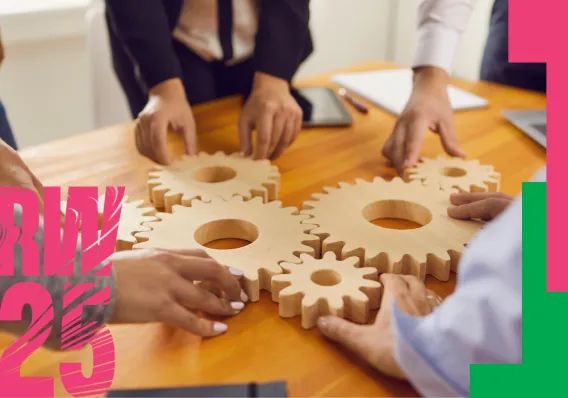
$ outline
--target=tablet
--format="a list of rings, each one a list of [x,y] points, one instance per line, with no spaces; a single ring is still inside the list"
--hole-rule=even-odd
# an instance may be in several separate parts
[[[310,87],[308,88],[296,88],[292,90],[292,94],[302,109],[303,111],[303,127],[332,126],[352,126],[353,120],[349,112],[340,97],[333,89],[325,87]]]
[[[531,138],[543,147],[546,148],[546,139],[547,127],[546,110],[536,110],[534,111],[504,111],[503,116],[525,134]]]

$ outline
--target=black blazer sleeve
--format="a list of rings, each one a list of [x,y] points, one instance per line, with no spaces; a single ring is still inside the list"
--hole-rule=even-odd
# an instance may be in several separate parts
[[[173,47],[172,35],[173,23],[162,0],[145,0],[141,1],[121,0],[106,0],[106,11],[108,15],[109,23],[127,52],[139,68],[142,78],[149,89],[171,78],[181,78],[181,68]]]
[[[310,54],[312,45],[309,27],[309,21],[310,17],[309,0],[260,0],[259,26],[256,39],[255,56],[255,70],[290,81],[301,63]]]

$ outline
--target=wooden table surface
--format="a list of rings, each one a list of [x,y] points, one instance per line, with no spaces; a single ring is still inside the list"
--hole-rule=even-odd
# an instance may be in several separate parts
[[[228,321],[229,332],[218,338],[203,340],[158,324],[112,327],[116,350],[116,370],[113,388],[146,388],[287,380],[289,396],[417,396],[411,385],[382,376],[324,339],[317,330],[304,331],[298,319],[286,320],[279,318],[276,305],[264,291],[259,302],[248,306],[240,315]],[[381,147],[394,126],[395,117],[375,107],[365,116],[348,106],[356,121],[351,128],[323,128],[305,129],[297,141],[276,163],[283,176],[280,198],[286,206],[300,206],[311,194],[342,181],[352,182],[357,178],[370,179],[378,175],[389,179],[395,175],[380,154]],[[122,185],[130,197],[147,199],[146,176],[152,163],[138,154],[134,145],[132,123],[76,136],[22,151],[22,156],[46,186],[96,185],[100,187]],[[529,180],[536,171],[545,164],[546,154],[544,150],[505,121],[500,112],[506,109],[542,109],[547,103],[543,95],[482,83],[454,81],[455,85],[488,99],[490,108],[456,113],[455,118],[458,139],[469,157],[494,166],[503,175],[502,192],[518,195],[523,181]],[[195,110],[201,149],[209,152],[219,150],[230,152],[238,150],[237,125],[240,100],[233,98],[199,106]],[[24,363],[22,373],[27,376],[52,376],[56,378],[56,395],[67,396],[58,378],[58,364],[63,360],[80,360],[88,370],[91,366],[91,348],[72,353],[53,353],[43,350],[36,352]],[[445,297],[455,289],[455,279],[453,275],[448,283],[439,282],[429,277],[426,285]],[[431,157],[443,153],[438,137],[430,133],[424,144],[422,154]],[[331,85],[330,74],[302,81],[301,85]],[[375,62],[349,69],[349,71],[395,67],[387,64]],[[177,155],[182,153],[182,141],[173,135],[168,145]],[[0,352],[10,344],[12,337],[0,336]]]

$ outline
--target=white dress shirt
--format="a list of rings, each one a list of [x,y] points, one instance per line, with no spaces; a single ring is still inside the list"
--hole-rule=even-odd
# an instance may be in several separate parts
[[[470,384],[470,364],[512,364],[521,363],[522,352],[522,200],[519,196],[505,212],[486,226],[468,245],[460,261],[457,290],[430,315],[420,318],[410,317],[400,311],[395,304],[394,311],[395,359],[407,375],[412,384],[426,397],[469,396]],[[536,181],[546,181],[546,168],[537,175]]]
[[[205,60],[211,62],[223,59],[223,52],[219,36],[218,5],[217,0],[184,0],[180,17],[177,28],[173,32],[174,37]],[[255,39],[258,28],[258,7],[257,0],[232,0],[233,8],[233,32],[232,36],[233,58],[227,63],[232,64],[250,57],[254,53],[255,45]]]
[[[425,66],[434,66],[442,68],[451,74],[453,61],[457,46],[462,33],[467,27],[477,0],[420,0],[418,12],[418,23],[417,40],[412,67]]]

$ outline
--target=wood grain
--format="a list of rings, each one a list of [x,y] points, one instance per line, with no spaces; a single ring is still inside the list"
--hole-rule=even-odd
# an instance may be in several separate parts
[[[411,385],[382,376],[323,338],[317,330],[303,331],[298,318],[287,320],[278,317],[278,307],[264,291],[259,302],[248,306],[240,315],[228,321],[229,330],[226,335],[210,340],[203,340],[161,325],[111,326],[116,348],[116,372],[113,388],[141,388],[287,380],[290,396],[417,396]],[[373,106],[367,115],[356,113],[348,106],[356,122],[351,128],[307,128],[295,143],[276,163],[282,173],[282,187],[280,198],[286,206],[300,206],[313,193],[342,181],[352,182],[357,178],[369,179],[378,176],[388,179],[396,175],[379,152],[394,125],[396,118]],[[46,186],[94,185],[98,186],[123,185],[131,199],[147,199],[147,173],[153,164],[138,154],[135,148],[132,123],[76,136],[26,150],[21,155]],[[547,105],[543,95],[490,84],[454,81],[455,85],[488,99],[490,108],[455,113],[455,125],[459,141],[469,157],[493,166],[502,176],[501,191],[518,195],[523,181],[529,180],[537,170],[545,164],[545,151],[509,124],[499,113],[506,109],[541,109]],[[217,150],[238,151],[237,125],[240,103],[237,97],[199,106],[195,110],[201,149],[212,153]],[[58,378],[58,365],[62,360],[82,362],[88,374],[92,366],[91,348],[79,352],[54,354],[44,350],[34,353],[23,365],[24,376],[55,376],[56,396],[67,396]],[[431,134],[425,140],[422,156],[435,157],[443,152],[437,135]],[[426,285],[444,297],[455,289],[455,276],[448,282],[440,282],[428,277]],[[330,85],[330,74],[300,83],[307,86]],[[170,149],[179,155],[183,150],[181,137],[172,135],[169,141]],[[350,71],[394,67],[388,64],[375,62],[349,69]],[[12,337],[0,336],[0,352],[12,342]],[[381,220],[381,225],[390,224],[396,227],[397,222]]]

